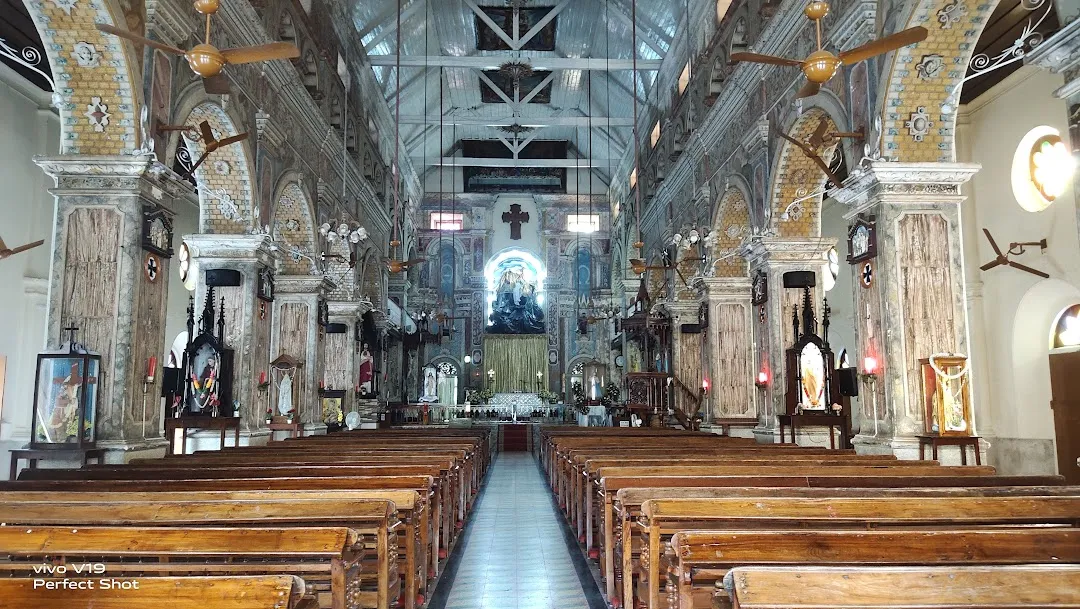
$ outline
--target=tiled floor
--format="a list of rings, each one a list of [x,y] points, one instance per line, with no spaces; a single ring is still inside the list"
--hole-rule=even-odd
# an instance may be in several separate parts
[[[500,453],[494,464],[462,542],[464,546],[452,559],[440,588],[432,598],[431,609],[591,609],[605,606],[577,549],[569,546],[572,539],[553,503],[549,489],[531,453]],[[442,591],[443,586],[449,586],[449,594]]]

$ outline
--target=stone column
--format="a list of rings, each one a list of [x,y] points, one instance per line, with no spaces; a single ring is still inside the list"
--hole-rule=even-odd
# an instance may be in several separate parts
[[[760,271],[767,276],[768,300],[756,311],[757,319],[753,326],[757,360],[752,368],[755,372],[763,370],[769,375],[769,381],[758,404],[759,425],[754,431],[760,442],[770,443],[779,440],[777,415],[786,413],[785,398],[786,386],[785,363],[785,350],[794,344],[794,335],[792,317],[795,307],[802,303],[803,289],[784,289],[783,274],[790,271],[820,271],[827,252],[837,241],[832,238],[787,238],[767,237],[754,240],[744,246],[741,253],[748,260],[751,278]],[[812,290],[816,311],[820,317],[820,282],[818,287]],[[759,310],[764,307],[764,314]]]
[[[709,322],[705,340],[711,386],[708,402],[710,407],[705,423],[724,418],[755,417],[761,405],[757,404],[758,397],[754,382],[757,370],[755,348],[753,341],[755,312],[751,300],[751,283],[749,278],[731,278],[705,277],[704,281],[709,315]]]
[[[854,441],[859,452],[892,453],[908,458],[918,458],[917,435],[925,433],[919,360],[937,353],[957,353],[970,355],[961,230],[960,205],[964,199],[959,188],[979,170],[978,164],[876,162],[849,179],[844,188],[833,192],[833,197],[851,208],[846,217],[853,221],[858,216],[875,218],[878,255],[869,261],[869,281],[865,279],[867,261],[853,264],[858,352],[857,365],[862,372],[864,357],[876,357],[879,369],[875,382],[863,381],[860,386],[862,411],[854,415],[861,421],[860,430]]]
[[[356,339],[363,314],[370,310],[370,303],[356,301],[352,302],[331,300],[328,304],[329,322],[345,324],[348,329],[344,334],[326,334],[322,380],[328,389],[342,389],[347,392],[342,404],[343,412],[347,413],[356,410],[360,352],[362,345]]]
[[[171,251],[171,222],[173,199],[191,195],[190,187],[179,185],[165,169],[153,165],[151,156],[95,156],[73,155],[34,159],[44,172],[54,179],[55,215],[51,272],[48,281],[46,342],[50,349],[59,345],[69,336],[62,329],[71,325],[79,328],[75,339],[102,357],[97,408],[97,437],[99,446],[124,452],[163,446],[160,397],[162,357],[165,350],[165,325],[170,256],[144,250],[142,237],[144,213],[159,213],[170,229],[164,250]],[[158,370],[152,383],[145,383],[149,358],[158,358]],[[122,455],[111,455],[108,459],[123,461]]]
[[[255,432],[263,427],[268,397],[267,392],[258,392],[257,383],[262,372],[269,378],[271,319],[274,313],[274,303],[265,302],[257,297],[258,276],[263,269],[277,269],[280,257],[267,235],[194,234],[182,237],[191,252],[191,272],[197,279],[195,294],[196,320],[205,303],[206,287],[204,277],[207,270],[226,269],[239,271],[242,279],[239,287],[215,287],[215,307],[220,307],[224,301],[225,331],[225,346],[234,350],[233,398],[240,401],[241,433],[247,436],[266,434]]]
[[[301,396],[301,403],[298,407],[301,422],[305,425],[305,434],[325,431],[318,396],[319,383],[323,378],[325,331],[318,321],[319,304],[334,288],[334,283],[321,275],[284,275],[277,278],[273,320],[270,340],[272,360],[284,353],[293,357],[304,363],[303,373],[307,389],[306,394]]]

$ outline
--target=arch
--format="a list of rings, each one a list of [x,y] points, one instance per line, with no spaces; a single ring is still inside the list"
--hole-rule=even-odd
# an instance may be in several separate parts
[[[883,33],[888,34],[916,26],[925,27],[929,33],[927,39],[916,45],[898,50],[884,63],[878,86],[879,94],[876,115],[881,117],[885,157],[903,162],[955,162],[955,133],[956,111],[962,82],[977,42],[999,1],[993,0],[983,3],[965,3],[960,0],[946,1],[943,5],[937,0],[917,0],[903,8],[896,8],[885,15]],[[930,60],[944,68],[928,71],[917,67]]]
[[[727,45],[728,57],[731,53],[740,52],[744,52],[748,50],[749,45],[747,31],[747,21],[745,16],[740,16],[737,21],[732,31],[732,33]]]
[[[284,274],[291,275],[317,274],[319,270],[316,247],[314,216],[311,199],[302,187],[295,172],[289,172],[279,181],[272,213],[271,232],[273,239],[285,245]]]
[[[770,227],[779,237],[817,237],[820,233],[820,212],[823,187],[826,181],[825,173],[796,146],[785,140],[778,152],[770,198]],[[829,130],[836,130],[836,126],[830,115],[823,109],[815,107],[806,111],[795,120],[788,133],[793,138],[805,141],[818,127],[820,121],[827,121]],[[821,147],[819,153],[822,159],[831,160],[837,144],[835,140]]]
[[[118,0],[102,0],[98,2],[76,2],[72,0],[54,0],[49,2],[29,2],[25,4],[39,34],[55,84],[53,101],[60,118],[60,154],[107,155],[131,155],[139,147],[153,149],[151,134],[141,133],[139,112],[142,105],[142,73],[132,44],[96,30],[97,23],[127,28],[127,18]],[[145,24],[145,17],[133,11],[132,16],[141,24]],[[136,34],[144,34],[144,27],[138,27]]]
[[[296,27],[292,16],[289,10],[283,8],[279,18],[277,31],[278,39],[283,42],[290,42],[295,43],[297,39]]]
[[[195,171],[194,178],[199,186],[200,214],[200,230],[205,233],[226,234],[246,234],[260,225],[259,211],[253,202],[254,187],[249,139],[220,149],[214,153]],[[190,134],[186,132],[177,136],[176,147],[181,137],[192,156],[197,159],[205,152],[205,146],[198,135],[198,126],[204,121],[209,124],[217,139],[239,134],[236,124],[226,111],[214,102],[205,99],[192,96],[189,91],[178,108],[188,111],[182,123],[193,128]]]
[[[431,239],[423,250],[424,256],[427,260],[426,265],[429,286],[438,289],[443,276],[443,266],[441,250],[444,246],[452,247],[454,252],[454,266],[456,273],[454,289],[461,287],[466,279],[464,269],[464,262],[467,258],[464,245],[454,234],[442,234],[439,236]],[[452,293],[445,295],[452,297]]]
[[[318,57],[314,49],[309,47],[302,51],[302,58],[300,63],[302,79],[306,89],[316,101],[320,100],[322,96],[320,89],[319,66]]]
[[[1080,301],[1080,288],[1060,279],[1044,279],[1028,289],[1018,304],[1014,318],[1011,336],[1011,348],[1005,351],[1012,358],[1004,364],[1011,367],[1012,384],[1011,391],[1003,394],[995,403],[1003,410],[994,416],[995,430],[1013,430],[1014,437],[1049,439],[1054,438],[1053,416],[1048,405],[1051,400],[1049,362],[1050,347],[1048,336],[1062,310]],[[1027,405],[1040,405],[1032,409],[1020,410]]]
[[[742,189],[730,185],[719,199],[714,223],[712,228],[715,233],[715,244],[712,255],[713,261],[711,270],[714,276],[727,278],[746,277],[748,272],[746,260],[740,255],[731,255],[740,245],[744,236],[748,235],[751,229],[749,205]]]

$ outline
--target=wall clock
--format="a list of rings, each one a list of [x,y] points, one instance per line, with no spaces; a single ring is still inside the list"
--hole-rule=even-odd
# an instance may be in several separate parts
[[[146,255],[144,262],[144,274],[151,283],[156,283],[160,270],[160,262],[157,256],[151,253]]]
[[[872,285],[874,277],[874,270],[872,262],[867,261],[862,267],[860,274],[860,281],[865,288],[868,288]]]
[[[848,262],[852,264],[876,257],[877,253],[876,224],[875,217],[871,215],[868,219],[860,216],[849,228],[848,235],[848,247],[849,253],[847,258]]]
[[[768,296],[767,275],[762,271],[758,271],[755,275],[752,282],[752,303],[755,305],[760,305],[768,301]]]
[[[173,224],[170,212],[161,206],[153,205],[143,205],[143,220],[141,230],[142,248],[164,258],[171,258],[173,254],[172,246],[173,232]]]
[[[625,363],[625,357],[622,355],[618,355],[615,359],[615,363],[617,367],[622,368],[624,367]]]

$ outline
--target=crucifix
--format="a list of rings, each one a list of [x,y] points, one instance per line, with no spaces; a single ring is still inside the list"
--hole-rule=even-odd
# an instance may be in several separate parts
[[[503,222],[511,224],[511,240],[521,240],[521,224],[529,222],[530,216],[528,212],[522,212],[520,204],[511,204],[509,212],[504,212],[501,217]]]

